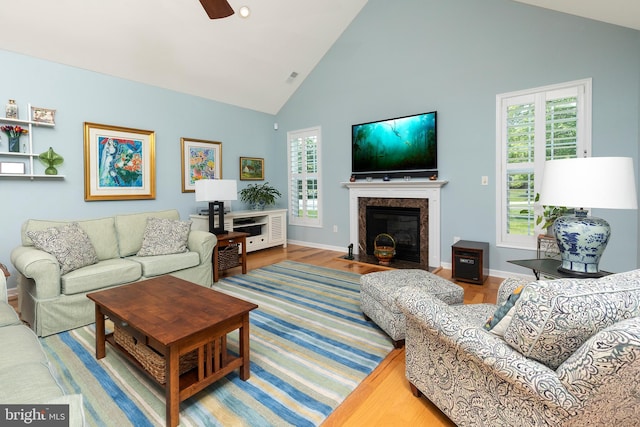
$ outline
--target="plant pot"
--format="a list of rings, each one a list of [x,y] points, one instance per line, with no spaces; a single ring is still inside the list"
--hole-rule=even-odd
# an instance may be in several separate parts
[[[264,210],[266,205],[265,202],[257,202],[251,205],[252,210]]]

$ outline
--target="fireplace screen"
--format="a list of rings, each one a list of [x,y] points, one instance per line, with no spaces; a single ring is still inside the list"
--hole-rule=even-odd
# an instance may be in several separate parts
[[[366,206],[366,246],[368,255],[373,255],[375,237],[382,233],[386,233],[392,236],[396,243],[396,254],[395,258],[408,261],[416,262],[420,263],[420,208],[414,208],[392,207],[376,206]]]

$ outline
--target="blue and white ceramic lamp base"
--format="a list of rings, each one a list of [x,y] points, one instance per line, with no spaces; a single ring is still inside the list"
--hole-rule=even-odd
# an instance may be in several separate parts
[[[611,230],[608,222],[603,219],[594,217],[587,217],[585,211],[584,216],[580,214],[560,217],[554,222],[553,229],[561,255],[562,263],[558,270],[566,273],[588,277],[600,277],[598,265],[602,255],[610,238]]]

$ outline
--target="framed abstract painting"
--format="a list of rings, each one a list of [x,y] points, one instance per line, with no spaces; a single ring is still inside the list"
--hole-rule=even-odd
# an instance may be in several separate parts
[[[155,199],[155,131],[142,130],[85,122],[84,127],[84,163],[85,201],[151,199]]]
[[[182,192],[195,192],[195,182],[201,179],[222,179],[222,143],[220,142],[186,138],[181,138]]]

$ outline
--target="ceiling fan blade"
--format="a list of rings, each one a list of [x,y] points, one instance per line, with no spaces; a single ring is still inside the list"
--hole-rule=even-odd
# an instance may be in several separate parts
[[[205,10],[210,19],[215,19],[224,18],[233,15],[234,11],[226,0],[199,0]]]

